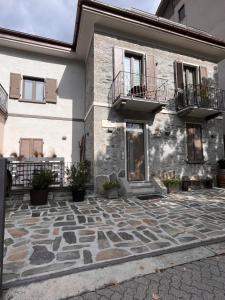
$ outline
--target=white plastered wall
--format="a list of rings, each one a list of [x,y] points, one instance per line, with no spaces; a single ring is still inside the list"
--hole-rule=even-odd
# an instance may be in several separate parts
[[[5,125],[3,152],[4,156],[9,156],[13,152],[19,153],[19,144],[20,138],[42,138],[44,142],[43,152],[45,156],[50,156],[53,152],[59,157],[64,157],[66,161],[79,160],[79,143],[84,131],[83,125],[84,111],[85,75],[84,64],[71,59],[59,58],[43,55],[35,54],[18,50],[2,48],[0,51],[0,77],[1,83],[7,92],[9,93],[10,72],[36,77],[57,79],[58,88],[57,91],[58,95],[57,104],[42,104],[23,102],[17,100],[9,99],[8,108],[9,117]]]

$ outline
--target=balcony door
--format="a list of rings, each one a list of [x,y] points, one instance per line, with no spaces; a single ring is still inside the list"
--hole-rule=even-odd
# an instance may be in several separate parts
[[[197,102],[197,78],[196,74],[197,72],[196,67],[188,66],[184,66],[184,79],[185,87],[187,102],[190,105],[195,105]]]
[[[144,128],[144,124],[136,123],[127,123],[126,126],[126,139],[127,171],[127,175],[128,181],[143,181],[146,179],[145,164],[145,141]]]
[[[141,92],[142,80],[142,74],[143,70],[142,61],[142,56],[133,55],[133,54],[126,53],[125,55],[124,64],[124,69],[125,75],[124,74],[125,87],[125,95],[137,94]]]

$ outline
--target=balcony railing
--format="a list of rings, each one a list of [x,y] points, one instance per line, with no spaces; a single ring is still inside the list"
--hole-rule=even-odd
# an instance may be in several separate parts
[[[7,113],[8,95],[7,93],[1,84],[0,85],[0,109],[2,112]]]
[[[180,111],[190,107],[205,109],[209,109],[217,111],[225,111],[225,91],[214,87],[209,86],[197,85],[188,85],[182,90],[177,91],[176,98],[176,105],[177,111]]]
[[[109,98],[112,104],[116,102],[117,100],[122,98],[139,100],[152,101],[163,102],[169,100],[169,95],[168,91],[167,86],[168,81],[162,78],[150,77],[145,75],[120,71],[112,83],[109,94]]]

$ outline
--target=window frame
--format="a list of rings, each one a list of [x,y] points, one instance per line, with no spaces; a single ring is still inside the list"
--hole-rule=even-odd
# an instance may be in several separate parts
[[[22,102],[28,102],[33,103],[44,104],[46,103],[45,96],[45,80],[46,79],[42,78],[27,76],[23,76],[22,79],[22,99],[19,100]],[[32,99],[26,99],[25,94],[25,81],[28,80],[32,81]],[[37,100],[36,97],[36,82],[42,82],[43,84],[43,101]]]
[[[178,13],[178,22],[181,23],[182,23],[186,16],[185,4],[184,4],[179,8]]]
[[[134,79],[136,73],[134,73],[134,59],[135,59],[139,60],[140,74],[139,73],[141,86],[145,84],[145,77],[146,73],[145,68],[145,54],[141,52],[136,52],[128,49],[124,49],[124,55],[123,59],[124,65],[124,69],[123,67],[124,74],[126,73],[125,68],[125,61],[126,57],[130,59],[130,86],[133,86],[135,81]],[[125,85],[124,88],[125,90]]]
[[[203,140],[202,133],[203,131],[202,124],[200,123],[186,122],[185,125],[186,144],[186,162],[190,164],[201,164],[205,163],[204,157]],[[201,128],[200,129],[200,133],[201,147],[201,156],[202,156],[201,160],[191,160],[189,159],[188,142],[188,128],[191,128],[192,125],[192,128],[197,127]]]

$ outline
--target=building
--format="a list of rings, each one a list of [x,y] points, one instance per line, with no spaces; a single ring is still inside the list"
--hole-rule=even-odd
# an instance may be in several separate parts
[[[81,0],[78,4],[76,27],[74,41],[72,45],[6,30],[0,31],[0,46],[1,84],[9,95],[8,106],[8,117],[4,131],[3,156],[9,156],[13,151],[28,158],[36,152],[49,156],[55,155],[64,157],[66,161],[75,161],[80,159],[80,146],[85,142],[86,158],[92,162],[92,177],[97,192],[102,193],[102,183],[108,178],[119,179],[123,187],[121,191],[141,194],[146,193],[162,192],[163,188],[161,180],[165,174],[174,174],[179,177],[188,176],[204,177],[212,175],[217,160],[224,156],[222,122],[221,114],[225,111],[225,94],[223,90],[218,89],[218,63],[225,58],[225,42],[192,28],[186,27],[139,11],[118,9],[112,6],[89,0]]]
[[[160,4],[156,13],[157,16],[169,19],[173,21],[205,31],[220,39],[225,40],[225,20],[224,16],[225,6],[225,0],[218,0],[215,2],[208,0],[162,0]],[[225,60],[219,64],[219,84],[221,88],[225,89]]]

